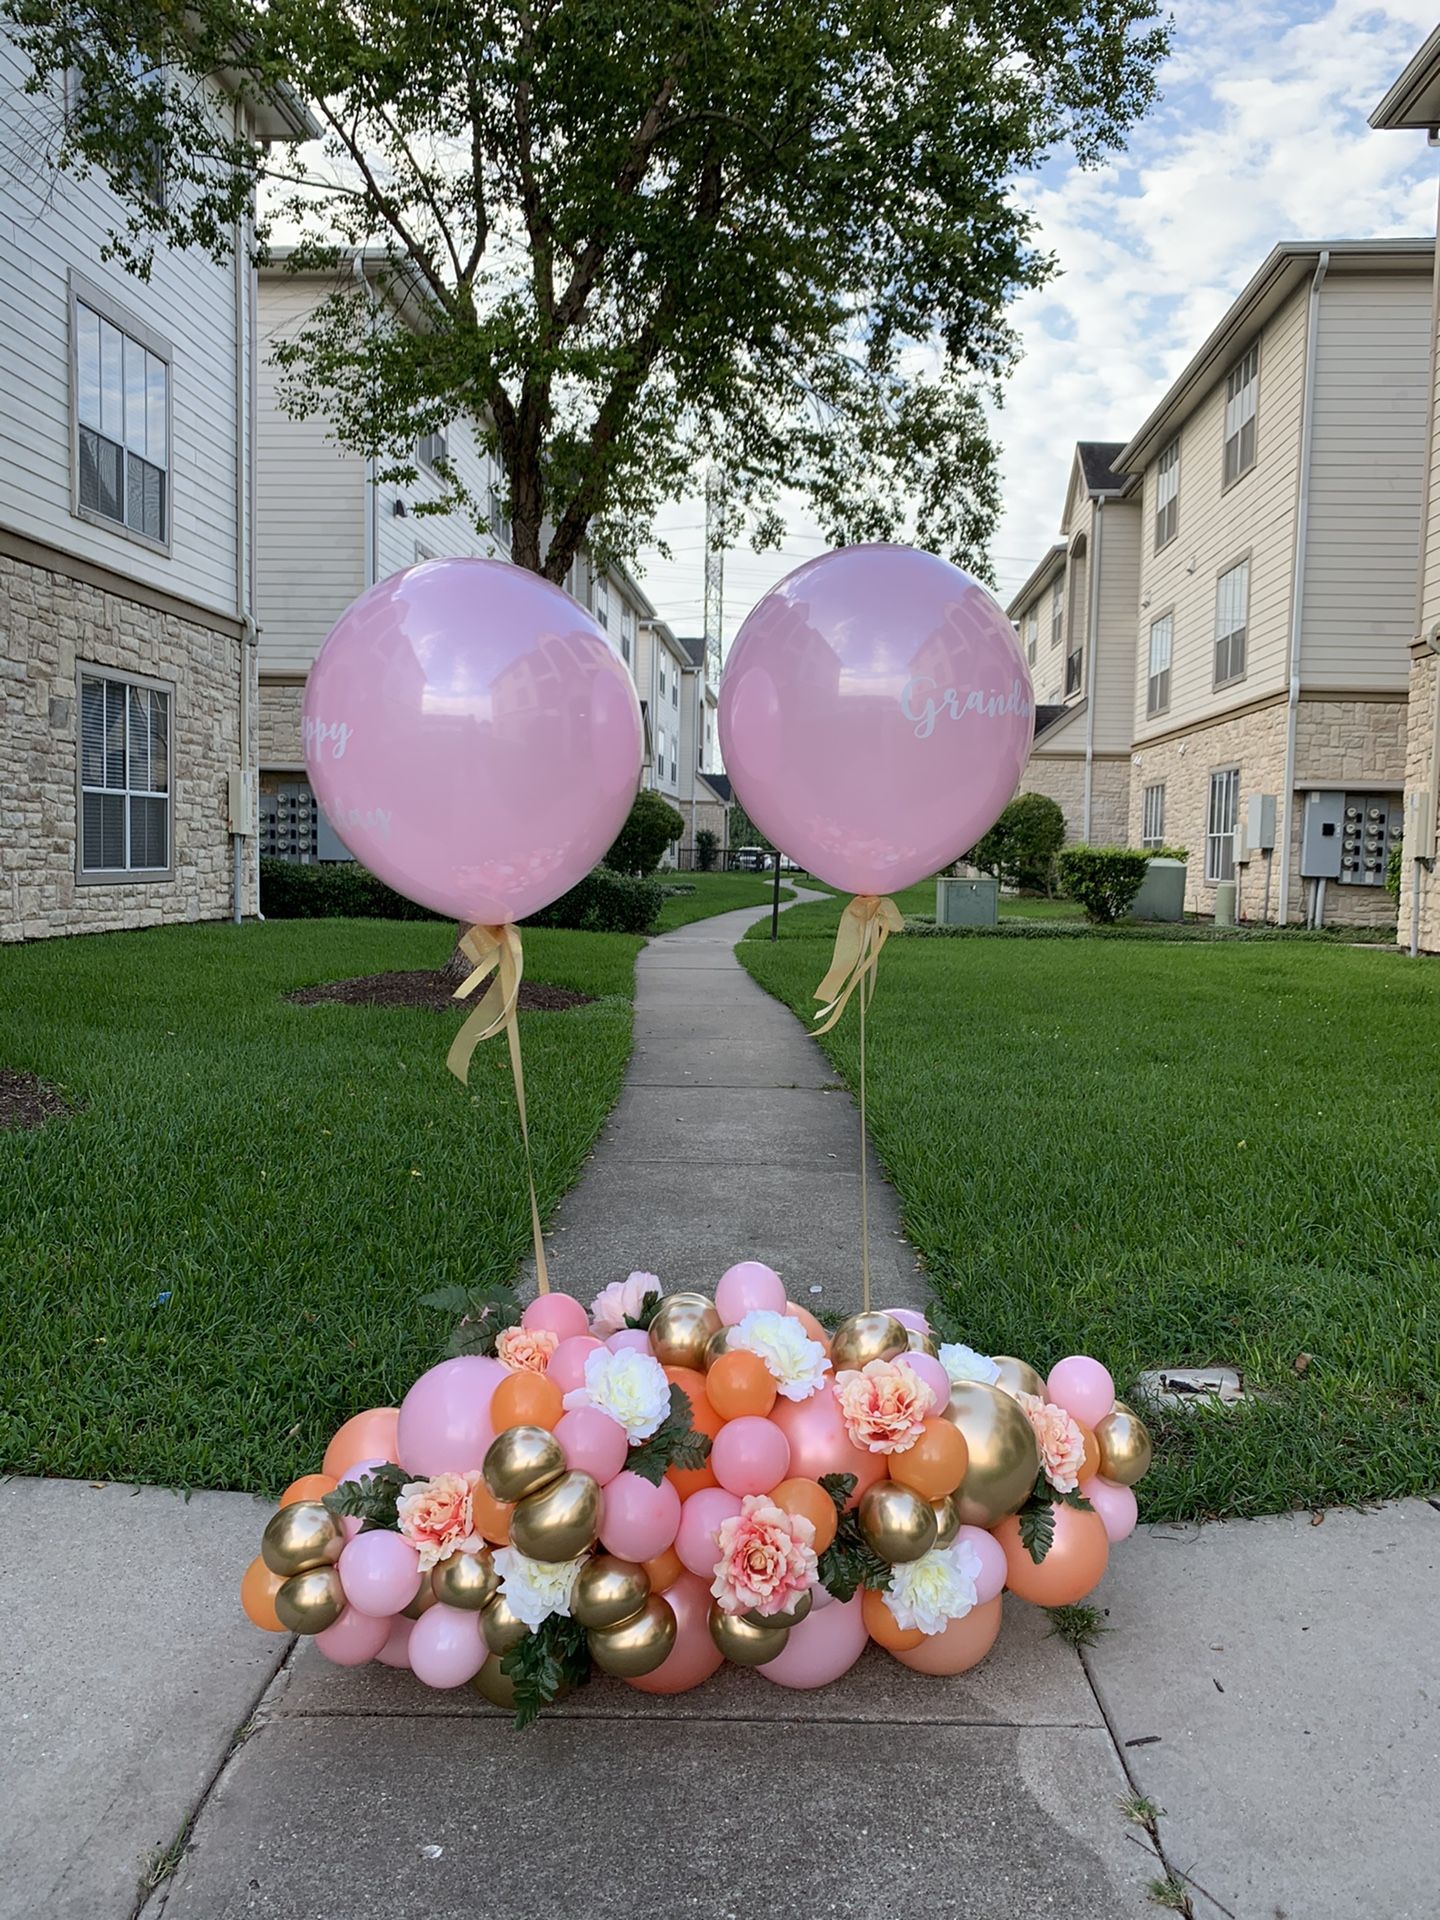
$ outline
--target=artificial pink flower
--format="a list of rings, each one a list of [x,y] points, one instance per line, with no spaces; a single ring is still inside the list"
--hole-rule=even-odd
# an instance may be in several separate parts
[[[835,1381],[836,1398],[852,1444],[872,1452],[890,1454],[909,1450],[921,1433],[925,1419],[935,1411],[938,1402],[932,1388],[907,1365],[879,1359],[868,1362],[862,1370],[840,1370]]]
[[[609,1283],[596,1297],[591,1306],[592,1331],[595,1337],[604,1340],[625,1329],[628,1320],[639,1319],[647,1296],[660,1296],[662,1289],[658,1275],[636,1270],[626,1280]]]
[[[399,1530],[419,1551],[419,1568],[423,1575],[456,1552],[478,1552],[484,1544],[482,1536],[474,1529],[472,1499],[474,1486],[481,1480],[480,1474],[443,1473],[430,1479],[405,1484],[396,1508]]]
[[[559,1342],[558,1334],[548,1329],[528,1329],[518,1325],[501,1330],[496,1341],[496,1354],[501,1361],[513,1370],[523,1370],[544,1374]]]
[[[1061,1493],[1076,1490],[1084,1459],[1084,1441],[1078,1425],[1071,1415],[1059,1406],[1045,1401],[1040,1396],[1020,1391],[1013,1396],[1029,1420],[1039,1445],[1043,1470],[1051,1486]]]
[[[787,1513],[765,1495],[745,1496],[740,1514],[723,1520],[715,1535],[719,1552],[710,1591],[724,1612],[770,1614],[789,1610],[817,1579],[814,1523],[802,1515]]]

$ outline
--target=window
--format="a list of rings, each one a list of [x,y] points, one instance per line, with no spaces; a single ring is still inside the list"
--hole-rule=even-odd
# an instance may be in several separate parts
[[[1175,537],[1178,525],[1179,439],[1177,435],[1159,455],[1156,471],[1156,497],[1154,531],[1154,547],[1157,552]]]
[[[118,52],[116,76],[94,69],[88,85],[85,73],[73,67],[66,75],[66,111],[76,116],[84,128],[101,126],[121,132],[131,153],[118,184],[148,200],[159,211],[166,205],[163,138],[165,111],[165,69],[152,63],[137,46]]]
[[[1214,672],[1214,686],[1218,688],[1243,678],[1246,670],[1246,648],[1248,613],[1248,585],[1249,563],[1246,558],[1219,577],[1217,585]]]
[[[1150,631],[1146,715],[1155,715],[1167,711],[1170,703],[1170,688],[1173,635],[1173,614],[1167,613],[1151,623]]]
[[[1032,607],[1026,615],[1025,631],[1026,641],[1026,655],[1028,663],[1033,666],[1036,661],[1038,646],[1038,631],[1039,619],[1038,608]]]
[[[1052,590],[1051,607],[1051,626],[1050,643],[1052,650],[1060,645],[1063,638],[1064,624],[1064,576],[1063,571],[1056,579]]]
[[[659,689],[660,695],[663,699],[667,692],[667,666],[665,657],[662,653],[659,663]]]
[[[1212,773],[1210,777],[1205,869],[1205,880],[1210,883],[1231,880],[1234,875],[1233,852],[1233,833],[1238,820],[1239,768],[1231,768]]]
[[[594,613],[598,624],[608,632],[610,624],[610,592],[609,581],[603,576],[596,578],[594,598]]]
[[[443,463],[448,461],[448,434],[446,429],[442,428],[421,436],[417,443],[417,456],[420,464],[433,472]]]
[[[511,547],[512,536],[511,525],[505,513],[504,494],[498,469],[492,463],[487,482],[487,495],[486,516],[491,533],[499,544],[507,550]],[[572,561],[568,589],[575,598],[574,584],[576,562]]]
[[[170,865],[170,775],[171,695],[168,689],[82,670],[80,681],[81,768],[80,874],[84,876],[166,872]]]
[[[1142,846],[1152,849],[1160,848],[1164,842],[1165,791],[1164,782],[1145,787],[1143,795],[1142,834]]]
[[[414,547],[414,562],[418,565],[435,558],[434,552],[423,544],[417,541]]]
[[[169,350],[131,323],[124,327],[91,296],[76,292],[72,298],[76,510],[81,516],[113,524],[160,548],[168,545],[170,514],[168,479],[170,419]]]
[[[673,742],[669,769],[670,775],[670,781],[672,785],[678,784],[677,767],[677,762],[675,756]]]
[[[628,665],[633,659],[636,628],[636,617],[634,609],[626,602],[622,602],[620,629],[621,650],[623,658]]]
[[[1256,421],[1258,398],[1258,341],[1248,351],[1228,375],[1224,431],[1223,485],[1228,487],[1254,464],[1256,456]]]
[[[657,779],[663,779],[667,760],[667,744],[664,729],[657,729],[656,739],[657,747],[656,761]]]
[[[1083,646],[1077,642],[1066,656],[1065,681],[1065,697],[1081,692],[1083,676]]]
[[[680,679],[680,670],[678,664],[672,664],[671,675],[671,705],[678,708],[678,698]]]

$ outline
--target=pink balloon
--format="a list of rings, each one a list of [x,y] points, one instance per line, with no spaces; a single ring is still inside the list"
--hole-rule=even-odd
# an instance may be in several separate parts
[[[564,1452],[569,1469],[588,1472],[603,1488],[623,1470],[629,1451],[629,1438],[625,1429],[609,1416],[593,1407],[581,1407],[563,1413],[553,1431]]]
[[[558,1344],[546,1370],[547,1378],[565,1394],[585,1386],[585,1361],[588,1354],[599,1349],[603,1343],[588,1334],[562,1339]]]
[[[949,1402],[951,1390],[949,1378],[944,1368],[935,1357],[921,1352],[907,1352],[899,1357],[900,1363],[910,1368],[913,1373],[930,1387],[935,1403],[931,1413],[938,1415],[943,1412]]]
[[[648,1675],[632,1678],[627,1683],[636,1689],[654,1695],[671,1695],[687,1691],[711,1677],[723,1663],[723,1657],[710,1635],[708,1624],[711,1599],[707,1582],[686,1573],[663,1594],[677,1616],[677,1634],[674,1646],[661,1666]]]
[[[818,1580],[810,1588],[812,1599],[812,1611],[820,1611],[835,1604],[839,1604],[823,1583]]]
[[[588,1314],[579,1301],[567,1294],[550,1292],[538,1296],[527,1304],[522,1315],[522,1326],[530,1331],[543,1330],[553,1331],[561,1341],[588,1335],[590,1331]]]
[[[768,1418],[748,1415],[726,1422],[712,1440],[710,1467],[721,1487],[736,1495],[768,1493],[787,1477],[790,1467],[790,1444],[783,1431]]]
[[[868,1636],[863,1619],[861,1598],[857,1593],[849,1602],[837,1602],[817,1612],[813,1609],[805,1619],[790,1629],[786,1646],[776,1658],[757,1669],[768,1680],[791,1689],[806,1690],[824,1686],[840,1678],[855,1664],[867,1644]]]
[[[713,1577],[718,1555],[716,1536],[719,1527],[725,1519],[739,1515],[741,1508],[741,1498],[719,1487],[702,1489],[690,1495],[684,1502],[678,1531],[674,1543],[677,1555],[690,1573],[709,1582]]]
[[[650,1354],[652,1350],[649,1333],[641,1329],[626,1328],[618,1331],[608,1337],[604,1344],[612,1353],[628,1350]]]
[[[787,1302],[784,1285],[773,1269],[758,1261],[746,1260],[731,1266],[722,1276],[715,1289],[715,1306],[724,1325],[736,1325],[749,1311],[784,1312]]]
[[[414,1622],[406,1617],[399,1617],[390,1622],[390,1632],[388,1638],[375,1657],[379,1663],[395,1669],[409,1670],[409,1641]]]
[[[510,1371],[496,1358],[468,1354],[447,1360],[425,1372],[411,1387],[401,1404],[398,1426],[399,1464],[418,1477],[429,1478],[444,1472],[464,1473],[479,1470],[494,1436],[488,1413],[494,1390]]]
[[[520,920],[556,899],[585,876],[613,843],[636,796],[642,761],[641,717],[634,683],[610,639],[569,595],[525,568],[478,557],[428,561],[376,583],[341,616],[311,669],[303,702],[303,729],[310,780],[325,814],[350,851],[384,882],[450,918],[488,925]]]
[[[1007,1564],[1004,1550],[990,1532],[972,1525],[962,1525],[957,1535],[957,1543],[965,1542],[971,1545],[981,1559],[981,1572],[976,1581],[977,1604],[983,1605],[999,1596],[1005,1586],[1007,1574]]]
[[[827,1385],[804,1401],[794,1402],[778,1397],[768,1418],[785,1434],[790,1446],[789,1474],[815,1479],[832,1472],[847,1472],[857,1476],[852,1505],[866,1488],[887,1475],[886,1457],[855,1447],[849,1437],[831,1386]]]
[[[375,1658],[389,1637],[391,1622],[361,1612],[352,1606],[347,1606],[330,1626],[314,1636],[314,1643],[319,1652],[332,1663],[344,1666],[359,1666]]]
[[[925,1315],[918,1310],[905,1307],[889,1307],[882,1310],[910,1330],[923,1333],[930,1332],[929,1323]]]
[[[410,1666],[418,1678],[432,1688],[447,1689],[464,1684],[477,1672],[487,1656],[478,1612],[438,1604],[429,1608],[412,1626],[408,1647]]]
[[[721,753],[739,801],[760,832],[811,871],[847,893],[885,895],[931,876],[967,850],[989,829],[1016,791],[1032,744],[1033,689],[1016,634],[998,605],[978,582],[937,556],[898,546],[861,544],[828,553],[789,574],[750,612],[729,652],[718,701]]]
[[[1111,1545],[1124,1540],[1135,1530],[1138,1517],[1137,1500],[1132,1488],[1111,1482],[1101,1476],[1094,1476],[1079,1484],[1078,1490],[1091,1504],[1099,1515]]]
[[[351,1539],[341,1553],[338,1568],[346,1598],[351,1608],[368,1615],[386,1619],[400,1612],[414,1600],[420,1585],[419,1555],[415,1547],[398,1533],[374,1528]]]
[[[338,1477],[341,1482],[361,1479],[378,1468],[389,1463],[379,1457],[356,1462]],[[364,1523],[360,1518],[347,1516],[342,1519],[342,1524],[347,1540],[358,1538]]]
[[[605,1550],[619,1557],[637,1562],[655,1558],[675,1543],[682,1516],[682,1504],[676,1488],[666,1479],[656,1487],[636,1473],[621,1471],[605,1486],[600,1536]]]
[[[1113,1410],[1115,1399],[1114,1381],[1108,1370],[1099,1362],[1090,1357],[1076,1355],[1062,1359],[1051,1370],[1046,1385],[1046,1397],[1049,1402],[1060,1406],[1077,1421],[1093,1430],[1096,1424]]]

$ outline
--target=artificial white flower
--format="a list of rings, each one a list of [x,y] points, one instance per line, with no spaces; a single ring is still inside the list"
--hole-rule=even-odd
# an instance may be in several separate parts
[[[585,1385],[566,1394],[564,1404],[567,1410],[586,1406],[596,1408],[624,1427],[633,1445],[653,1435],[670,1412],[670,1384],[658,1359],[630,1348],[616,1352],[603,1348],[588,1353],[585,1362]]]
[[[769,1310],[752,1310],[730,1329],[726,1348],[749,1351],[761,1358],[777,1385],[779,1395],[791,1401],[803,1401],[819,1390],[831,1365],[822,1345],[808,1336],[801,1322],[786,1313]]]
[[[977,1580],[982,1568],[977,1550],[967,1541],[958,1541],[947,1548],[931,1550],[915,1561],[894,1566],[890,1588],[882,1594],[884,1601],[901,1629],[939,1634],[951,1620],[965,1616],[977,1603]]]
[[[597,1295],[591,1306],[592,1333],[602,1341],[625,1328],[627,1320],[639,1319],[647,1297],[662,1295],[662,1288],[658,1276],[645,1271],[634,1271],[625,1280],[612,1282]]]
[[[499,1588],[512,1612],[530,1628],[536,1628],[553,1615],[569,1617],[574,1586],[585,1556],[562,1562],[545,1562],[529,1558],[511,1547],[494,1551],[493,1562],[499,1577]]]
[[[994,1360],[961,1343],[948,1343],[939,1346],[938,1357],[953,1386],[969,1382],[994,1385],[1000,1377],[1000,1371]]]

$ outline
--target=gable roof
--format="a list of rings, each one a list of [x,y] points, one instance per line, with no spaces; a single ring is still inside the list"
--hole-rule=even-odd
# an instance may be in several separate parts
[[[1034,599],[1063,561],[1068,549],[1066,541],[1060,540],[1052,546],[1013,597],[1006,609],[1007,617],[1014,620],[1027,603]]]
[[[699,636],[690,635],[686,636],[678,636],[679,644],[687,653],[692,664],[697,668],[702,668],[705,662],[706,648],[706,641],[703,635]]]
[[[1128,483],[1128,475],[1115,469],[1115,463],[1125,446],[1124,442],[1104,442],[1082,441],[1077,443],[1077,453],[1086,487],[1091,494],[1108,494],[1122,492]]]
[[[1436,27],[1413,56],[1369,117],[1369,126],[1378,129],[1416,128],[1430,130],[1440,125],[1440,27]]]

